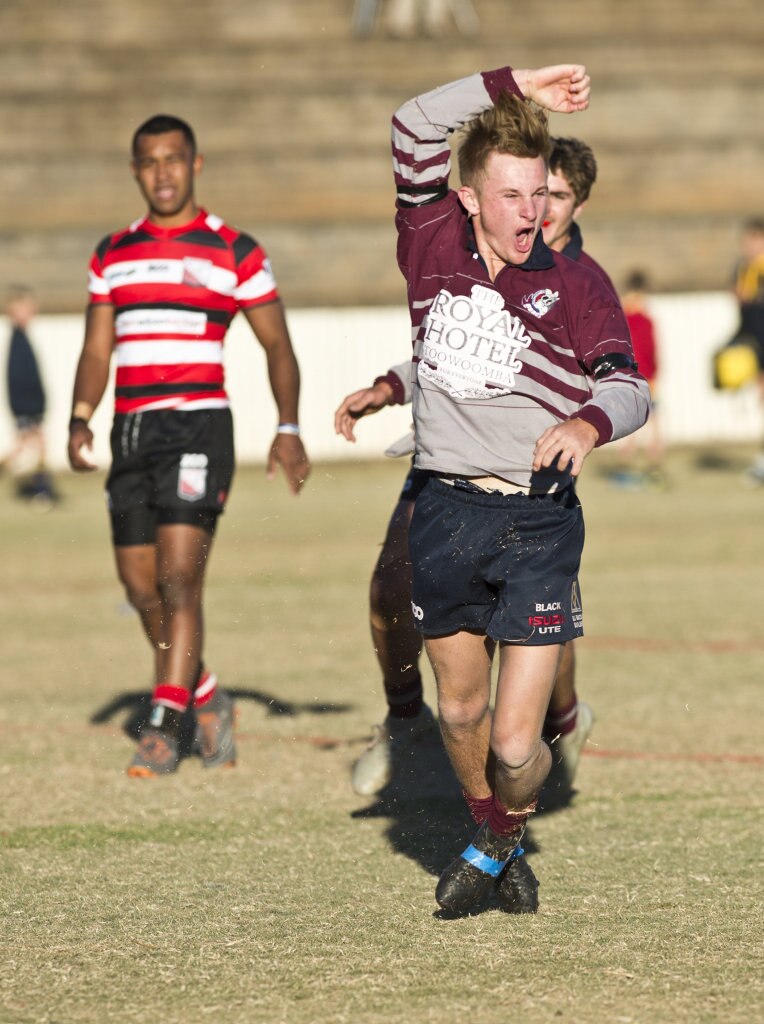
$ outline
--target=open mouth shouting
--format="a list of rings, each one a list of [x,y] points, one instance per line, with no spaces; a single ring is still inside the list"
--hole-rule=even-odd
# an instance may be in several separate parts
[[[515,245],[518,252],[525,254],[529,253],[532,247],[535,234],[535,225],[519,229],[515,235]]]

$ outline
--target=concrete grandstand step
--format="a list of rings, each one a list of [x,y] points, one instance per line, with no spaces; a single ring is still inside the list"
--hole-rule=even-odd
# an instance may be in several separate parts
[[[655,287],[723,287],[736,251],[735,228],[745,214],[759,209],[764,125],[750,114],[764,104],[764,4],[759,0],[731,0],[723,5],[684,0],[581,1],[574,5],[542,0],[523,10],[508,0],[474,0],[482,25],[475,39],[450,31],[445,39],[392,40],[381,25],[368,40],[351,36],[353,0],[133,0],[128,4],[114,0],[6,0],[0,9],[0,48],[4,88],[0,92],[0,188],[5,196],[3,268],[15,276],[42,277],[62,308],[81,308],[84,262],[98,237],[133,220],[142,208],[128,169],[130,135],[139,122],[160,109],[181,115],[193,123],[207,161],[197,195],[212,210],[258,235],[283,261],[292,300],[303,304],[325,295],[353,304],[375,287],[388,297],[400,294],[391,223],[393,192],[389,163],[389,118],[396,105],[415,93],[482,67],[535,66],[567,60],[586,61],[594,80],[591,110],[574,118],[552,116],[553,132],[578,135],[593,144],[600,166],[599,180],[583,220],[585,236],[607,267],[620,267],[626,238],[628,258],[656,267]],[[315,271],[315,253],[321,250],[321,275]],[[656,253],[658,242],[678,259]],[[719,249],[704,245],[703,230]]]

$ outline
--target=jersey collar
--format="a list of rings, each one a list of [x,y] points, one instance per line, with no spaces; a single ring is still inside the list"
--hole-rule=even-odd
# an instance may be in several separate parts
[[[151,221],[147,215],[133,226],[133,230],[140,230],[158,238],[169,238],[184,234],[190,231],[203,227],[208,217],[206,209],[200,208],[196,216],[190,221],[184,224],[168,228],[165,228]]]
[[[583,249],[583,240],[581,230],[576,222],[572,220],[570,228],[570,239],[563,249],[562,254],[573,260],[579,260]]]

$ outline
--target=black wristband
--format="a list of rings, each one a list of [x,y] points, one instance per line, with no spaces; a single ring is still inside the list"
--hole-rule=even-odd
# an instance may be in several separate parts
[[[69,431],[71,432],[72,428],[77,424],[81,424],[87,428],[89,428],[88,421],[84,417],[72,416],[69,422]]]

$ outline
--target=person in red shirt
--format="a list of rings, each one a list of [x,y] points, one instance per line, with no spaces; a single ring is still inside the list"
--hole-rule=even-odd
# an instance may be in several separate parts
[[[112,460],[107,489],[118,575],[154,652],[154,685],[150,715],[127,773],[137,778],[174,772],[180,760],[179,735],[184,714],[191,705],[196,719],[196,738],[206,767],[235,764],[232,700],[202,663],[204,576],[218,518],[224,509],[234,471],[233,429],[223,370],[223,341],[232,317],[241,309],[265,351],[270,384],[279,417],[268,461],[269,477],[280,464],[292,493],[298,494],[310,471],[298,426],[299,373],[271,266],[262,248],[249,236],[230,227],[195,203],[195,180],[203,165],[191,127],[179,118],[159,114],[142,124],[132,136],[132,171],[149,212],[126,229],[104,238],[90,260],[90,297],[84,341],[75,379],[68,449],[70,465],[77,472],[93,470],[91,418],[106,389],[112,355],[116,357],[115,416],[111,436]]]
[[[640,271],[634,271],[627,278],[622,299],[622,303],[630,330],[635,358],[642,374],[648,381],[652,388],[657,381],[658,363],[655,328],[654,323],[647,310],[647,301],[648,283],[646,275]]]
[[[622,464],[612,477],[614,483],[626,486],[662,489],[667,485],[663,466],[665,447],[660,427],[660,415],[658,397],[659,358],[655,325],[648,308],[649,281],[646,274],[640,270],[634,270],[626,278],[621,299],[631,335],[634,354],[640,373],[647,379],[651,394],[651,414],[647,422],[640,430],[619,442]]]

